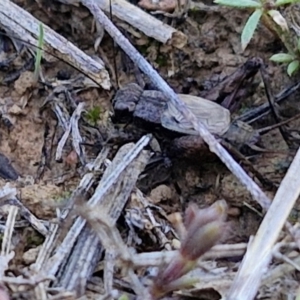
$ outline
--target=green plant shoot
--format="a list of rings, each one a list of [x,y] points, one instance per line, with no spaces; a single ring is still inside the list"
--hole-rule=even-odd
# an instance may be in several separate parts
[[[287,21],[281,14],[280,10],[277,10],[280,6],[289,5],[300,3],[300,0],[277,0],[272,3],[266,0],[215,0],[214,2],[221,5],[251,10],[252,12],[243,29],[241,36],[241,42],[242,50],[244,51],[253,37],[254,33],[257,28],[260,21],[261,21],[279,37],[287,50],[288,53],[281,53],[273,55],[270,59],[275,62],[282,63],[288,63],[287,72],[290,77],[300,69],[300,39],[298,39],[298,44],[294,45]]]
[[[100,120],[100,115],[102,111],[100,107],[98,106],[96,106],[92,108],[87,111],[86,117],[89,123],[94,126],[97,125],[98,120]]]
[[[250,16],[247,21],[243,29],[241,37],[241,42],[243,51],[244,51],[252,38],[257,27],[259,23],[261,17],[263,13],[263,10],[261,9],[256,9]]]
[[[37,83],[39,75],[40,71],[40,68],[42,56],[42,52],[44,40],[44,32],[43,25],[41,22],[39,25],[39,32],[38,47],[36,53],[35,61],[35,65],[34,76]]]

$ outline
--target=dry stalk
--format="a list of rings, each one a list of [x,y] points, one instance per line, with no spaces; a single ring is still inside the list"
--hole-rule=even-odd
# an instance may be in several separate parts
[[[137,6],[132,4],[125,0],[112,1],[106,0],[96,0],[96,3],[100,8],[108,13],[109,11],[109,5],[111,5],[112,14],[116,16],[117,18],[126,22],[137,29],[142,32],[147,36],[155,39],[163,44],[167,43],[175,47],[180,49],[186,45],[187,41],[187,36],[181,32],[166,24],[154,17],[149,14]]]
[[[287,247],[291,249],[291,250],[296,249],[296,250],[298,249],[296,243],[292,242],[294,243],[285,244],[287,243],[279,243],[276,245],[275,246],[272,253],[273,253],[273,258],[283,261],[289,264],[296,270],[299,272],[300,270],[300,266],[297,264],[290,258],[286,255],[279,252],[281,251],[279,251],[281,247]]]
[[[272,258],[272,250],[285,223],[300,193],[300,179],[299,175],[300,161],[300,149],[299,149],[289,169],[280,186],[270,207],[265,216],[255,237],[249,243],[248,248],[236,277],[228,293],[227,300],[247,300],[254,299],[255,296],[261,283],[261,280]]]
[[[19,210],[18,207],[12,206],[9,207],[8,215],[5,226],[5,229],[4,233],[1,247],[0,262],[0,290],[3,290],[2,289],[1,285],[5,276],[5,272],[8,268],[8,265],[13,258],[15,254],[11,249],[12,236],[17,215]],[[14,195],[16,193],[16,189],[5,186],[3,191],[1,191],[1,194],[6,195],[10,194]]]
[[[14,227],[17,215],[19,210],[18,207],[14,206],[10,206],[9,209],[8,217],[7,217],[5,229],[3,237],[2,245],[1,250],[1,256],[3,257],[8,256],[11,250],[11,244]]]
[[[177,255],[177,251],[173,251],[157,252],[152,252],[136,254],[132,257],[132,262],[135,268],[138,268],[152,266],[160,266],[162,262],[167,264]],[[198,262],[198,266],[201,266],[201,261],[208,260],[212,260],[217,259],[237,256],[241,256],[245,254],[247,244],[243,243],[238,244],[218,245],[213,247],[200,258]]]
[[[287,274],[292,273],[295,269],[294,265],[296,264],[299,265],[300,263],[300,256],[298,256],[293,259],[293,264],[287,263],[283,263],[279,265],[278,265],[273,269],[268,272],[264,277],[262,281],[262,284],[265,285],[270,285],[280,278],[287,275]]]
[[[144,147],[148,144],[151,138],[150,134],[141,138],[129,152],[125,155],[120,163],[115,167],[113,172],[101,180],[101,184],[99,184],[94,194],[88,202],[88,205],[92,207],[98,203],[102,198],[117,181],[122,173],[130,164],[140,153]],[[48,274],[55,275],[59,267],[69,254],[77,238],[86,224],[86,220],[85,220],[80,217],[76,219],[76,220],[62,243],[56,250],[56,252],[52,258],[48,262],[48,266],[45,268],[48,270]]]
[[[78,104],[78,105],[74,111],[69,121],[69,123],[64,134],[61,139],[57,147],[56,156],[56,161],[60,160],[62,156],[63,148],[70,134],[72,134],[72,141],[73,147],[81,161],[82,165],[85,165],[86,160],[84,151],[84,147],[81,144],[83,140],[80,134],[78,126],[78,123],[82,113],[84,110],[84,106],[85,104],[83,102]]]
[[[82,295],[86,287],[86,282],[93,269],[95,269],[97,262],[100,258],[99,251],[106,250],[104,269],[104,279],[105,294],[110,295],[112,291],[113,270],[116,262],[112,257],[121,257],[123,261],[122,270],[127,269],[131,263],[130,254],[119,233],[116,224],[139,175],[144,168],[149,158],[149,151],[143,151],[130,164],[119,177],[118,180],[108,192],[103,195],[93,207],[86,205],[80,205],[77,209],[80,216],[90,224],[91,228],[87,227],[81,232],[76,244],[72,250],[72,254],[65,268],[61,268],[63,272],[62,280],[60,275],[58,279],[60,286],[69,290],[76,291],[77,295]],[[113,173],[120,164],[124,163],[124,157],[134,148],[134,144],[128,144],[121,147],[116,155],[105,171],[100,182],[98,187],[102,187],[102,183]],[[133,288],[137,295],[142,294],[144,289],[139,282],[134,273],[128,273]],[[101,188],[97,188],[94,194],[88,203],[99,194]]]
[[[44,236],[46,236],[48,233],[48,229],[46,225],[43,221],[40,220],[36,217],[22,204],[20,200],[19,200],[15,197],[12,198],[4,201],[4,204],[6,204],[18,207],[20,215],[26,219],[31,225],[31,226]]]
[[[35,274],[39,274],[39,275],[43,274],[43,267],[45,263],[49,258],[51,254],[51,252],[55,246],[56,236],[57,238],[57,233],[59,229],[59,225],[57,224],[50,224],[49,229],[48,235],[47,235],[45,240],[39,253],[35,263],[31,267],[31,271]],[[47,299],[47,295],[46,288],[49,284],[49,280],[48,282],[42,282],[38,283],[35,287],[35,291],[36,299],[40,299],[42,300]]]

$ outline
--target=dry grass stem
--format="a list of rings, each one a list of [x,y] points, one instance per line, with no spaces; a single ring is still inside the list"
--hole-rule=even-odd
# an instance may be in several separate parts
[[[173,46],[178,48],[182,48],[186,44],[187,40],[187,36],[181,32],[157,19],[144,11],[140,8],[124,0],[120,0],[111,2],[112,10],[112,14],[121,20],[125,21],[133,27],[139,30],[149,37],[153,38],[158,41],[164,44],[169,44]],[[108,13],[109,11],[109,0],[96,0],[95,2],[100,8]]]
[[[300,149],[299,149],[287,173],[282,181],[280,186],[270,207],[265,216],[255,237],[249,243],[248,248],[236,277],[230,289],[226,299],[231,300],[249,300],[254,298],[261,283],[261,279],[272,258],[272,250],[287,219],[300,193],[300,178],[298,174],[300,166]]]

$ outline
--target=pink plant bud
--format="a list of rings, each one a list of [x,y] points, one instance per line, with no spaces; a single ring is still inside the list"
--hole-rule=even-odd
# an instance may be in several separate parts
[[[196,204],[190,204],[185,213],[185,217],[184,224],[186,228],[188,231],[190,226],[194,226],[197,222],[197,226],[201,226],[205,224],[215,220],[218,219],[226,220],[227,214],[227,210],[228,208],[226,203],[225,200],[221,200],[217,201],[209,207],[204,209],[199,209]]]
[[[162,266],[158,275],[154,282],[150,292],[155,299],[156,299],[173,289],[176,285],[180,283],[180,279],[176,284],[177,280],[190,271],[196,266],[198,258],[206,252],[220,240],[227,228],[226,222],[227,212],[227,205],[224,199],[216,202],[208,208],[200,210],[195,204],[191,204],[187,209],[185,215],[185,220],[184,224],[186,228],[185,236],[183,238],[179,252],[167,266]]]
[[[10,298],[7,292],[7,290],[1,283],[0,288],[0,300],[10,300]]]
[[[185,212],[185,216],[184,223],[185,227],[188,228],[195,218],[198,210],[199,210],[196,204],[192,203],[191,202]]]
[[[213,203],[209,209],[213,209],[214,210],[219,214],[219,218],[223,221],[226,221],[227,218],[228,206],[225,200],[219,200],[214,203]]]
[[[187,233],[185,237],[182,242],[180,250],[182,256],[187,260],[196,260],[218,242],[222,236],[225,230],[225,222],[227,214],[227,205],[224,199],[216,202],[208,208],[200,210],[196,209],[194,205],[187,209],[186,219],[185,221]]]
[[[216,220],[218,221],[211,222],[199,228],[193,227],[191,231],[188,232],[188,234],[182,243],[180,250],[182,256],[187,260],[196,260],[213,247],[221,238],[225,228],[222,221]]]
[[[178,256],[175,257],[166,268],[162,267],[160,273],[154,281],[152,286],[150,292],[154,299],[158,299],[159,298],[174,288],[174,283],[180,278],[195,267],[197,261],[186,261],[178,252]]]
[[[179,278],[190,270],[190,268],[194,266],[194,262],[190,263],[190,261],[187,261],[179,252],[177,256],[163,269],[159,276],[159,281],[163,283],[165,285]]]

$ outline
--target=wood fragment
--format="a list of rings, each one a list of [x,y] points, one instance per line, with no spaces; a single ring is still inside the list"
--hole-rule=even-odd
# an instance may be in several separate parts
[[[152,266],[159,266],[163,262],[168,263],[176,256],[176,252],[174,249],[173,251],[140,253],[135,255],[133,258],[133,265],[137,268]],[[247,245],[248,244],[242,243],[238,244],[229,245],[216,245],[213,247],[199,259],[198,266],[205,260],[214,259],[225,258],[244,255]]]
[[[44,236],[46,236],[48,232],[48,229],[43,222],[33,215],[22,203],[22,202],[15,197],[4,201],[3,204],[7,204],[18,207],[19,209],[20,215],[30,222],[31,226]]]
[[[61,278],[58,278],[58,285],[70,291],[76,291],[77,295],[82,295],[85,290],[88,278],[95,267],[104,249],[108,251],[106,244],[100,245],[98,237],[94,234],[102,230],[97,221],[101,216],[105,216],[105,220],[109,225],[114,227],[124,207],[131,192],[135,185],[139,175],[143,170],[146,165],[150,154],[146,151],[142,151],[135,160],[133,160],[127,168],[123,171],[118,180],[100,199],[96,196],[98,203],[91,210],[87,207],[80,207],[79,213],[89,222],[94,231],[91,231],[90,227],[86,226],[79,236],[71,256],[68,260],[68,264],[62,269],[63,271]],[[133,148],[133,144],[127,144],[121,147],[113,161],[108,167],[104,173],[98,187],[102,188],[103,184],[108,176],[114,173],[117,166],[121,164],[128,152]],[[88,201],[90,202],[93,197],[98,194],[99,190],[97,187],[94,196]],[[113,238],[110,234],[109,239]],[[101,240],[102,244],[105,242]],[[108,282],[111,282],[111,278]]]
[[[56,156],[56,161],[60,161],[62,157],[63,148],[65,145],[70,134],[72,135],[72,141],[73,147],[81,161],[82,165],[85,165],[86,160],[84,151],[84,147],[80,144],[84,141],[83,140],[79,132],[78,123],[82,113],[84,110],[84,102],[80,102],[74,111],[69,121],[69,123],[64,134],[61,139],[57,147]]]
[[[35,262],[31,267],[31,269],[35,274],[39,274],[39,272],[42,272],[44,264],[46,263],[50,256],[55,246],[55,243],[59,226],[58,224],[50,224],[49,229],[49,231],[43,244],[40,250],[37,258]],[[35,295],[36,295],[36,299],[47,299],[47,294],[46,289],[48,286],[48,284],[44,282],[39,282],[34,289]]]
[[[119,163],[114,165],[113,171],[103,178],[99,184],[95,192],[88,202],[88,206],[94,207],[98,203],[104,199],[102,199],[119,179],[123,172],[128,166],[140,153],[145,146],[150,142],[151,136],[149,135],[143,137],[123,156],[121,160],[119,158]],[[76,220],[61,245],[57,248],[56,252],[52,258],[48,261],[47,268],[47,274],[55,275],[58,270],[60,266],[69,254],[70,253],[77,238],[82,231],[86,223],[86,221],[80,217],[76,219]],[[121,204],[116,202],[109,206],[109,202],[107,199],[108,204],[104,207],[108,217],[111,222],[116,222],[116,217],[119,213],[119,210],[123,208]],[[127,199],[123,199],[123,201],[127,201]]]
[[[88,191],[93,184],[95,183],[97,171],[101,168],[109,152],[109,148],[104,147],[97,157],[93,162],[86,165],[88,172],[84,175],[79,184],[72,194],[69,201],[61,215],[61,219],[66,219],[70,212],[73,208],[78,197],[80,195],[84,192]],[[55,255],[55,259],[56,265],[54,269],[53,274],[55,274],[60,266],[64,260],[65,256],[71,251],[72,245],[68,244],[67,243],[67,247],[60,246],[60,252]],[[52,264],[47,260],[45,264],[44,268],[51,268]],[[53,261],[53,257],[48,260]]]
[[[110,10],[110,2],[112,7],[112,14],[121,20],[126,22],[135,28],[136,28],[142,32],[147,36],[153,38],[158,41],[164,44],[169,44],[177,48],[181,49],[186,45],[187,41],[187,36],[181,32],[155,18],[138,7],[125,0],[117,0],[113,1],[107,0],[96,0],[95,3],[103,10],[108,14]]]
[[[18,207],[12,206],[10,206],[9,209],[8,217],[7,217],[5,230],[4,232],[3,239],[1,247],[1,256],[8,256],[12,250],[11,248],[12,236],[17,215],[19,210]]]

